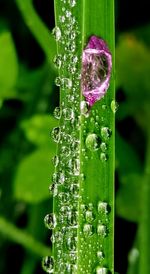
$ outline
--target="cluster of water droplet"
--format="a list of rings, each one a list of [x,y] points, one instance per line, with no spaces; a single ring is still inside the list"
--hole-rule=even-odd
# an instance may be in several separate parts
[[[78,213],[77,209],[78,205],[79,185],[78,179],[80,172],[79,147],[79,112],[80,82],[79,67],[80,65],[77,51],[79,40],[78,38],[80,34],[78,24],[76,19],[74,16],[74,11],[76,7],[76,0],[60,0],[59,13],[57,20],[57,25],[52,32],[60,48],[59,54],[55,55],[53,62],[59,71],[59,75],[55,80],[56,86],[60,87],[61,97],[61,102],[60,106],[55,108],[54,113],[54,117],[60,121],[60,126],[53,128],[51,135],[53,139],[58,145],[58,154],[52,159],[55,169],[55,171],[52,177],[52,183],[49,188],[54,198],[54,210],[56,214],[47,214],[44,219],[46,227],[53,230],[51,240],[54,245],[54,254],[55,262],[51,259],[46,258],[46,262],[43,265],[45,270],[49,273],[53,272],[58,274],[69,273],[77,273],[77,247],[77,223]],[[51,263],[53,267],[49,267]]]
[[[103,274],[108,273],[108,268],[104,267],[105,263],[105,250],[104,246],[105,244],[105,240],[109,234],[109,219],[110,207],[107,203],[103,201],[99,201],[95,207],[92,203],[86,204],[81,204],[80,207],[80,213],[82,217],[82,223],[81,227],[83,238],[82,235],[80,239],[81,243],[80,246],[81,248],[79,252],[81,253],[82,267],[81,273],[90,273]],[[93,260],[91,260],[89,260],[90,256],[90,252],[92,259],[95,253],[96,258],[94,259],[97,263],[97,267],[93,270]],[[86,262],[85,265],[85,269],[84,266],[84,261]],[[87,257],[88,255],[88,259],[87,261]],[[87,262],[88,260],[88,264],[87,266]],[[89,272],[92,270],[93,272]]]

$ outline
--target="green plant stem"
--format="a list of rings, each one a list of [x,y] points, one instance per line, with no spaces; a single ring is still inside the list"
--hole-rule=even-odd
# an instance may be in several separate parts
[[[146,163],[145,170],[144,178],[142,182],[141,209],[141,214],[139,226],[139,249],[140,253],[139,270],[139,274],[149,274],[150,272],[150,263],[149,259],[150,247],[150,131],[149,129],[147,136],[148,136],[147,149]],[[149,121],[148,119],[145,121]]]
[[[45,256],[51,253],[50,248],[48,248],[41,243],[39,242],[30,235],[24,231],[22,231],[18,228],[5,219],[1,216],[0,217],[0,233],[1,233],[6,237],[7,237],[11,240],[23,246],[30,251],[35,254],[42,257],[43,256]]]
[[[81,60],[82,51],[91,36],[95,35],[100,37],[107,42],[109,48],[112,54],[113,66],[109,90],[103,99],[93,105],[88,117],[85,117],[80,110],[80,103],[85,99],[82,94],[78,77],[73,78],[72,73],[67,69],[70,61],[66,61],[64,67],[59,70],[59,75],[64,79],[72,80],[72,85],[73,89],[68,90],[62,87],[60,93],[60,105],[63,110],[70,108],[74,111],[75,119],[75,124],[71,123],[63,119],[63,114],[60,123],[60,128],[62,128],[62,136],[69,135],[72,139],[77,138],[79,143],[79,153],[75,157],[79,159],[79,173],[75,174],[76,165],[68,172],[70,166],[70,162],[74,164],[74,154],[77,151],[71,150],[69,158],[69,165],[64,154],[59,152],[63,147],[67,148],[71,145],[62,139],[58,146],[59,164],[54,175],[65,174],[66,181],[61,184],[58,178],[58,194],[54,198],[54,212],[56,216],[57,223],[55,231],[60,234],[63,240],[56,244],[54,242],[53,252],[55,268],[53,273],[65,273],[65,266],[70,267],[71,263],[70,256],[71,250],[73,253],[76,245],[77,259],[74,263],[77,270],[73,273],[83,274],[102,273],[114,273],[114,163],[114,151],[115,147],[114,136],[115,132],[114,127],[114,113],[111,108],[111,103],[114,98],[114,6],[114,1],[98,0],[83,0],[77,2],[76,6],[71,10],[72,14],[75,18],[80,32],[79,37],[77,31],[76,47],[76,51],[70,54],[78,55],[78,60]],[[57,29],[61,29],[63,44],[58,42],[58,54],[69,57],[70,51],[67,52],[67,47],[69,42],[63,32],[68,30],[65,24],[61,26],[60,19],[63,10],[69,9],[69,6],[65,5],[62,1],[55,0],[55,17]],[[102,153],[101,149],[91,151],[86,144],[86,137],[91,134],[95,134],[101,142],[105,142],[106,148],[106,153]],[[70,191],[69,186],[72,182],[76,184],[78,180],[79,184],[79,195],[73,195],[73,191]],[[61,209],[66,208],[66,204],[70,211],[70,215],[73,214],[71,224],[65,211],[60,214]],[[107,204],[106,212],[98,212],[98,203]],[[103,128],[110,130],[111,134],[105,139],[101,132]],[[65,203],[58,197],[65,194],[66,191],[69,196]],[[81,61],[77,68],[79,76],[81,72]],[[74,101],[70,103],[69,99],[71,93],[74,97]],[[72,245],[67,250],[68,242]],[[99,254],[102,254],[102,258],[98,258]],[[60,270],[60,263],[64,268]],[[101,227],[105,232],[101,233]],[[101,156],[105,157],[103,161]],[[77,238],[77,244],[74,242]]]
[[[33,6],[32,1],[33,0],[23,0],[25,1],[19,0],[15,0],[18,7],[27,25],[44,51],[47,58],[53,67],[53,59],[56,53],[56,44],[54,39],[51,33],[39,17],[36,12]]]

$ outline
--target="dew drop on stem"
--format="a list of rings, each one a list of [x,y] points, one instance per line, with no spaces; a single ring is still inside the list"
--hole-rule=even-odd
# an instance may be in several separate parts
[[[43,258],[42,261],[42,266],[44,271],[50,274],[50,273],[54,273],[54,261],[53,257],[47,256]]]

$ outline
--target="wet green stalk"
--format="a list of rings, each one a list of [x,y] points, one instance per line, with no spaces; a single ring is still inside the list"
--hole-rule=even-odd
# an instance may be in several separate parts
[[[114,102],[114,1],[98,0],[65,1],[55,0],[55,13],[56,27],[53,32],[57,41],[57,56],[55,62],[59,68],[59,76],[56,80],[56,85],[60,87],[60,127],[53,130],[52,135],[54,141],[58,143],[57,156],[55,159],[55,172],[53,178],[53,186],[51,187],[54,197],[54,209],[53,222],[51,221],[52,217],[46,219],[50,229],[53,228],[53,245],[54,273],[75,273],[82,274],[86,273],[90,274],[95,273],[99,274],[114,273],[114,115],[115,111]],[[104,98],[94,104],[88,114],[85,108],[81,109],[81,102],[85,104],[85,99],[82,95],[80,87],[81,59],[82,51],[91,35],[95,35],[100,37],[107,42],[112,55],[113,63],[110,86]],[[47,266],[47,272],[52,266],[52,260]],[[55,117],[58,118],[58,108],[55,111]],[[69,3],[77,3],[71,7]]]

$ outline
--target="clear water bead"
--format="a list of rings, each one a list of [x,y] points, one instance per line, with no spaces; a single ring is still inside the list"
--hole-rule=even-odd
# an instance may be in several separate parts
[[[90,116],[89,115],[89,103],[85,101],[81,101],[80,106],[81,114],[85,116],[86,117]]]
[[[61,111],[60,107],[56,107],[54,110],[53,114],[54,116],[54,118],[59,119],[61,118]]]
[[[53,129],[51,133],[52,138],[54,141],[54,142],[58,143],[60,140],[60,127],[57,127],[53,128]]]
[[[97,257],[100,261],[104,259],[104,256],[102,251],[98,251],[97,253]]]
[[[107,268],[98,266],[96,269],[96,274],[108,274],[109,273]]]
[[[111,130],[107,127],[102,127],[101,130],[101,135],[104,140],[108,140],[111,134]]]
[[[42,261],[42,266],[45,272],[50,273],[54,273],[54,262],[53,257],[47,256],[43,258]]]
[[[62,56],[59,54],[55,56],[53,60],[54,65],[59,69],[61,68],[62,64]]]
[[[100,146],[100,139],[96,134],[92,133],[88,134],[88,135],[85,142],[86,146],[89,150],[94,151],[98,150]]]
[[[115,100],[112,100],[111,105],[111,111],[112,109],[113,113],[116,113],[117,109],[118,111],[119,105]]]
[[[76,0],[68,0],[68,4],[69,2],[70,7],[74,7],[76,4]]]
[[[93,215],[92,211],[88,210],[85,212],[85,217],[87,222],[91,223],[93,220]]]
[[[107,150],[107,146],[105,142],[102,142],[100,146],[102,152],[105,152]]]
[[[54,229],[56,226],[56,218],[54,214],[52,212],[51,214],[47,214],[44,219],[44,223],[47,228],[50,229]]]
[[[98,204],[98,213],[102,214],[106,214],[104,215],[108,214],[108,204],[105,202],[99,201]]]
[[[52,35],[53,34],[56,41],[59,41],[61,37],[61,32],[60,28],[56,26],[52,31]]]
[[[107,155],[105,153],[101,153],[100,156],[101,161],[103,162],[107,161]]]
[[[55,167],[57,167],[59,163],[59,158],[56,154],[52,159],[52,162]]]
[[[55,82],[56,86],[60,87],[62,83],[62,79],[60,77],[56,77]]]
[[[84,224],[83,228],[83,232],[85,236],[89,236],[92,235],[93,231],[92,233],[92,225],[90,224]]]
[[[67,108],[63,109],[62,113],[64,117],[65,120],[72,120],[74,117],[74,113],[72,109],[70,108]]]
[[[97,232],[99,236],[104,237],[106,237],[107,233],[106,228],[106,226],[102,224],[98,224],[97,228]]]

